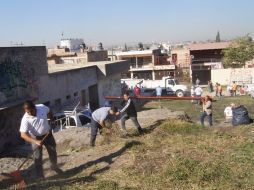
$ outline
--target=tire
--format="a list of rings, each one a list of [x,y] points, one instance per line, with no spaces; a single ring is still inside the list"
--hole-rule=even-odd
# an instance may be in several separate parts
[[[176,96],[179,97],[184,97],[184,92],[181,90],[177,90],[176,92]]]

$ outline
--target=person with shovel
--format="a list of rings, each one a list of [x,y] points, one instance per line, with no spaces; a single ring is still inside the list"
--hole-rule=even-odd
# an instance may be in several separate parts
[[[43,104],[39,104],[35,105],[32,101],[26,101],[23,106],[25,113],[22,119],[20,128],[21,138],[28,142],[32,144],[34,158],[34,162],[36,173],[36,178],[44,178],[43,167],[43,155],[42,151],[43,145],[45,146],[49,155],[49,159],[51,163],[51,169],[58,173],[58,174],[63,172],[57,165],[57,158],[56,145],[55,140],[52,134],[50,125],[49,124],[48,119],[52,119],[52,115],[49,108]]]

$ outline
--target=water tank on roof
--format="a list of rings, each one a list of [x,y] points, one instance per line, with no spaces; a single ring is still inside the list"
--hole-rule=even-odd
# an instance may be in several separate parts
[[[97,47],[98,52],[99,51],[104,50],[103,46],[104,45],[100,42]]]

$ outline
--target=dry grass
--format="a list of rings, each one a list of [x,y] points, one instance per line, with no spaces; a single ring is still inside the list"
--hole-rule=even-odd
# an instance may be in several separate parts
[[[118,160],[121,164],[95,176],[95,179],[91,181],[82,181],[65,184],[64,186],[52,186],[48,189],[82,189],[115,190],[133,190],[142,189],[146,190],[159,189],[163,190],[174,189],[222,189],[232,190],[239,189],[253,189],[254,185],[254,159],[253,126],[244,126],[236,128],[217,128],[211,129],[207,128],[203,128],[198,125],[178,120],[169,120],[164,122],[150,133],[140,136],[134,136],[120,142],[117,137],[113,143],[127,143],[135,140],[141,142],[137,145],[132,147],[114,163],[117,164]],[[89,172],[98,169],[99,165],[89,170]],[[80,177],[85,174],[83,172]]]

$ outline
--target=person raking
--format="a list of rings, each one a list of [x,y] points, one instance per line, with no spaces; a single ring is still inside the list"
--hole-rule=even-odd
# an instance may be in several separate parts
[[[48,119],[52,119],[52,115],[49,108],[43,104],[39,104],[35,105],[32,101],[26,101],[23,106],[25,113],[22,119],[20,128],[21,138],[27,142],[31,143],[34,151],[33,156],[34,154],[34,162],[36,173],[36,178],[44,178],[43,167],[43,155],[42,153],[43,145],[46,147],[49,157],[51,164],[50,168],[59,174],[63,172],[57,165],[57,158],[56,145],[54,137],[53,137],[51,128],[49,124]],[[47,134],[47,136],[43,143],[42,140]]]

